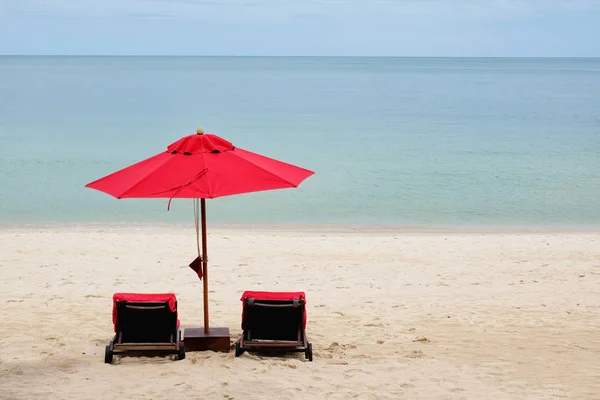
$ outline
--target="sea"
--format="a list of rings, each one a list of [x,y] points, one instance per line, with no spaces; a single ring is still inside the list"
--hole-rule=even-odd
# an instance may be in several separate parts
[[[209,225],[383,227],[444,227],[479,226],[600,227],[600,58],[420,58],[270,57],[141,57],[1,56],[0,61],[0,226],[123,224],[193,224],[193,205],[191,199],[174,199],[168,212],[166,199],[116,199],[97,191],[85,188],[85,184],[162,151],[180,137],[194,133],[199,126],[230,141],[236,146],[312,170],[316,173],[296,188],[206,200]]]

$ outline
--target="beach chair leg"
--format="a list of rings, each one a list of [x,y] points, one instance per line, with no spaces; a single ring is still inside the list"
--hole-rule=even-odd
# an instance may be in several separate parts
[[[235,357],[238,357],[242,355],[245,351],[241,346],[240,341],[237,341],[235,345]]]
[[[302,334],[304,343],[305,351],[305,358],[312,362],[313,360],[312,344],[308,341],[308,339],[304,330],[302,330]]]
[[[310,343],[308,343],[308,344],[305,351],[305,358],[312,362],[313,360],[312,344]]]
[[[105,348],[105,363],[111,364],[113,360],[114,350],[114,343],[117,338],[117,334],[113,338]]]
[[[105,360],[104,358],[105,363],[111,364],[113,360],[113,350],[111,350],[111,346],[109,345],[107,345],[105,349]]]
[[[178,360],[182,360],[185,359],[185,347],[183,342],[181,339],[181,331],[178,331]]]

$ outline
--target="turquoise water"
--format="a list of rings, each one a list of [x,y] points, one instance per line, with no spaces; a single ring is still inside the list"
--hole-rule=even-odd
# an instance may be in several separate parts
[[[0,57],[0,224],[72,222],[188,222],[193,217],[191,200],[174,200],[169,213],[166,200],[119,200],[83,187],[88,182],[161,151],[178,138],[194,132],[198,124],[241,147],[317,171],[298,188],[209,200],[209,219],[214,223],[381,225],[594,225],[600,223],[600,59],[315,58],[107,57]]]

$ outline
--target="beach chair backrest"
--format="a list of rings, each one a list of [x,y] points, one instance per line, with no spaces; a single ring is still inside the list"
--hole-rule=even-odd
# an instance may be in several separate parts
[[[285,300],[263,300],[251,298],[246,298],[243,303],[244,309],[244,317],[242,323],[242,329],[249,332],[252,340],[269,340],[292,341],[300,340],[298,336],[303,324],[303,317],[305,305],[303,299]]]
[[[167,302],[139,302],[117,301],[117,332],[121,334],[123,343],[162,343],[169,342],[176,338],[177,326],[177,313],[172,311]]]

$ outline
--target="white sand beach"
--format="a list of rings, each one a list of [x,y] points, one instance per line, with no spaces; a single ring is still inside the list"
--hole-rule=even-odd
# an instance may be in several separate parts
[[[104,348],[112,337],[111,300],[113,292],[174,292],[178,298],[182,328],[202,325],[202,284],[187,265],[195,256],[194,229],[153,230],[94,227],[80,230],[53,228],[0,231],[0,313],[0,399],[351,399],[600,399],[600,233],[362,233],[214,230],[209,234],[211,325],[230,327],[233,341],[240,337],[241,307],[240,297],[244,290],[306,291],[308,316],[307,332],[314,347],[314,363],[307,362],[301,353],[278,358],[247,354],[235,359],[234,353],[190,352],[183,361],[152,357],[116,359],[113,365],[103,364]]]

